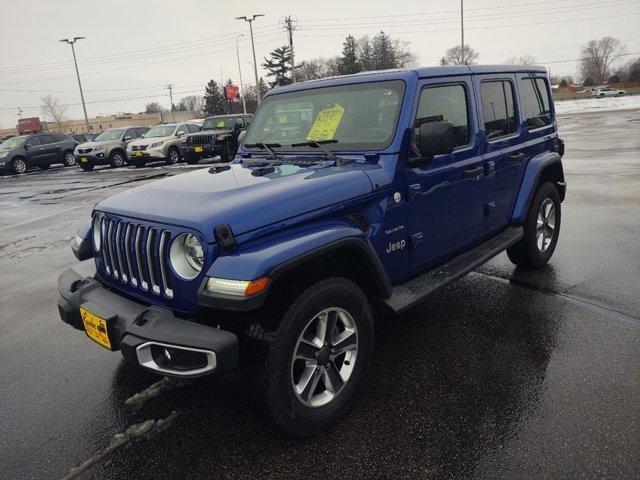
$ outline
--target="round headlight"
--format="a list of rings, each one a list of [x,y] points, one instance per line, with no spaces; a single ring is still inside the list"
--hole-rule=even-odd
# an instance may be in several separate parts
[[[199,274],[203,267],[204,263],[204,250],[201,244],[194,234],[184,233],[175,238],[170,249],[170,260],[173,268],[180,277],[189,280],[193,279]]]
[[[101,245],[101,236],[100,219],[96,215],[93,220],[93,232],[92,234],[95,251],[100,251]]]

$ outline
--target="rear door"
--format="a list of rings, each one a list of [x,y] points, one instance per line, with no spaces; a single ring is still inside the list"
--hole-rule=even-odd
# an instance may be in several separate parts
[[[60,146],[58,142],[56,142],[55,134],[41,134],[40,139],[41,144],[40,151],[39,162],[41,165],[55,163],[59,155]]]
[[[504,228],[510,219],[517,193],[520,179],[525,165],[525,148],[518,111],[516,81],[515,74],[493,74],[491,75],[476,75],[474,80],[482,108],[480,109],[482,130],[481,138],[485,171],[485,195],[484,206],[485,228],[487,234]]]
[[[418,127],[422,123],[433,121],[450,121],[454,127],[455,150],[452,154],[435,156],[429,163],[416,167],[406,166],[405,173],[408,190],[407,194],[411,251],[410,260],[415,269],[419,270],[469,247],[477,238],[482,222],[483,182],[483,170],[480,146],[477,137],[477,115],[471,76],[457,76],[449,78],[429,79],[421,81],[414,126]],[[418,129],[414,129],[414,146]],[[414,155],[419,155],[414,147]]]

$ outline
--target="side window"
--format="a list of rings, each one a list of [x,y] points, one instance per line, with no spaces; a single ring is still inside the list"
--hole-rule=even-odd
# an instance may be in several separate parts
[[[140,138],[142,135],[149,131],[149,128],[143,127],[141,128],[137,128],[136,131],[136,137]]]
[[[123,139],[125,139],[128,137],[130,137],[132,139],[137,138],[136,129],[134,128],[130,128],[129,130],[128,128],[124,134]]]
[[[517,124],[515,116],[513,88],[510,81],[486,81],[481,83],[481,92],[484,122],[484,128],[487,139],[491,140],[516,133],[517,128]]]
[[[187,125],[188,124],[179,124],[176,129],[176,134],[180,133],[181,131],[184,135],[185,134],[189,132]]]
[[[55,143],[55,140],[54,135],[49,134],[45,134],[40,136],[40,144],[42,144],[42,145]]]
[[[533,129],[542,127],[552,124],[552,118],[550,108],[550,102],[547,88],[544,79],[540,78],[525,78],[520,81],[520,88],[523,107],[523,116],[528,128]]]
[[[195,133],[195,132],[199,131],[199,126],[198,126],[194,124],[188,124],[187,127],[189,129],[189,133]]]
[[[459,84],[454,85],[447,85],[427,87],[422,90],[420,95],[416,117],[414,132],[414,143],[416,145],[419,127],[422,123],[431,122],[452,122],[454,130],[454,144],[456,148],[468,145],[470,142],[470,130],[468,110],[467,92],[465,86]]]
[[[27,140],[26,144],[24,144],[30,147],[30,148],[36,146],[41,145],[40,138],[40,136],[36,136]]]

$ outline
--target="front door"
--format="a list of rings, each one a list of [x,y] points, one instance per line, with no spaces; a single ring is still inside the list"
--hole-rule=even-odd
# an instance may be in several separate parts
[[[483,215],[483,181],[484,173],[481,146],[477,138],[477,117],[471,76],[457,76],[446,79],[430,79],[422,81],[415,117],[415,125],[431,121],[450,121],[454,127],[455,150],[451,154],[437,156],[427,163],[416,167],[406,166],[406,180],[408,195],[411,262],[417,272],[425,266],[437,263],[469,247],[479,236]],[[418,155],[415,141],[418,129],[414,131],[413,154]]]
[[[485,222],[486,234],[503,229],[510,220],[522,173],[526,163],[525,146],[522,136],[522,128],[518,116],[515,76],[511,74],[501,74],[497,75],[475,75],[476,89],[479,93],[482,106],[481,112],[482,138],[486,174],[485,187]]]

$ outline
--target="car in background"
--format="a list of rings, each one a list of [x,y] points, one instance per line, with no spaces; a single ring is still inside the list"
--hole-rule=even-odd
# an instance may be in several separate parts
[[[91,141],[93,141],[97,135],[96,134],[84,133],[75,133],[69,135],[79,144]]]
[[[186,162],[190,164],[196,164],[203,158],[210,158],[219,155],[222,162],[228,162],[233,159],[238,148],[240,134],[246,130],[250,123],[253,115],[249,114],[236,114],[232,115],[222,115],[210,117],[205,119],[200,132],[187,135],[183,140],[181,144],[181,153]]]
[[[21,174],[33,167],[38,167],[43,170],[47,169],[53,164],[62,164],[67,167],[77,164],[73,151],[77,144],[73,138],[62,133],[43,132],[41,133],[18,136],[6,140],[0,144],[0,171],[16,174]]]
[[[592,96],[597,98],[612,97],[620,97],[627,93],[623,90],[616,89],[611,87],[603,87],[593,90],[590,92]]]
[[[139,139],[130,142],[127,146],[126,152],[129,163],[133,164],[138,168],[143,167],[149,162],[163,161],[170,166],[177,163],[181,160],[180,145],[183,137],[190,133],[194,133],[199,131],[200,127],[194,123],[190,122],[183,122],[181,123],[170,123],[158,125],[150,130]]]
[[[97,165],[109,165],[113,168],[123,167],[127,164],[126,153],[126,147],[132,141],[138,138],[150,130],[147,126],[127,126],[125,127],[111,128],[104,131],[96,137],[93,141],[87,142],[77,146],[74,153],[81,168],[86,171],[90,171]]]

